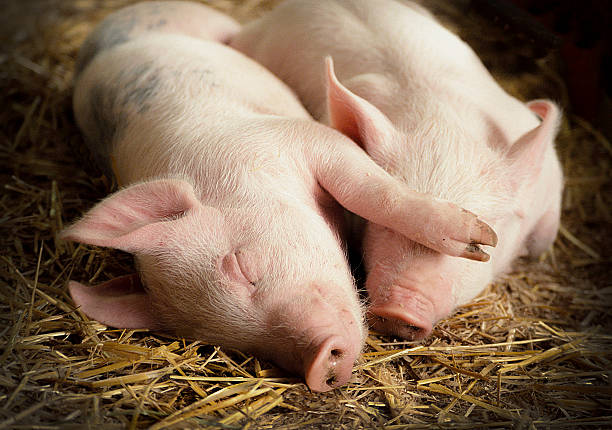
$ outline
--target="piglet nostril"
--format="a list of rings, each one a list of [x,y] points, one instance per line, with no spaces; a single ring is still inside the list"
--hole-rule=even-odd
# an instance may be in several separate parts
[[[326,383],[328,386],[333,388],[334,386],[337,382],[337,377],[333,369],[330,369],[328,373],[328,378],[326,379]]]
[[[332,347],[329,353],[329,367],[327,371],[327,378],[325,382],[328,386],[333,388],[338,382],[338,377],[336,371],[337,366],[342,365],[341,361],[344,355],[343,349]]]
[[[333,373],[334,369],[342,359],[344,355],[344,353],[342,349],[337,348],[333,348],[330,352],[328,357],[329,365],[331,366],[329,372]],[[329,378],[334,380],[336,379],[335,374],[334,374],[333,378]],[[328,383],[328,385],[330,385],[331,386],[332,385]]]
[[[336,348],[331,350],[331,354],[330,352],[332,358],[339,359],[344,355],[343,351],[340,349],[339,349]]]

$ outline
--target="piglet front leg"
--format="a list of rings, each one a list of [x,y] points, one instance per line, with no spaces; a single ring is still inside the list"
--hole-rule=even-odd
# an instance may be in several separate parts
[[[474,214],[450,202],[425,194],[415,192],[391,176],[373,161],[361,148],[348,138],[337,137],[328,141],[333,142],[333,148],[320,145],[314,149],[315,171],[319,184],[335,198],[343,207],[369,221],[388,228],[420,244],[446,255],[456,256],[478,261],[488,261],[489,256],[479,245],[497,246],[497,236],[493,229]]]

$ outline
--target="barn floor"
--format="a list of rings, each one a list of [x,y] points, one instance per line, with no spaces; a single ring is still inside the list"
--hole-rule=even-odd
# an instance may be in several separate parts
[[[534,51],[514,39],[508,43],[507,34],[495,22],[434,2],[444,19],[473,45],[509,91],[524,99],[550,97],[562,103],[566,115],[557,144],[566,177],[561,231],[553,249],[537,261],[519,260],[514,271],[495,282],[483,294],[437,326],[426,342],[405,342],[371,333],[349,385],[325,394],[314,394],[299,380],[251,356],[186,339],[167,338],[147,331],[110,329],[84,316],[74,305],[65,289],[68,278],[92,284],[132,270],[130,255],[58,241],[57,232],[111,191],[111,184],[84,164],[74,150],[83,146],[71,113],[71,78],[78,47],[95,24],[109,12],[131,2],[126,0],[9,0],[0,21],[0,182],[3,186],[0,201],[0,429],[143,428],[320,428],[451,429],[494,428],[545,429],[612,428],[612,285],[610,251],[612,224],[612,147],[598,127],[574,114],[555,53],[533,61]],[[244,22],[277,2],[214,0],[207,2]]]

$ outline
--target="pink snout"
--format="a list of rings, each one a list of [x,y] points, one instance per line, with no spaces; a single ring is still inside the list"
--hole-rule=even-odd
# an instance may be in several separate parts
[[[267,345],[267,355],[285,369],[303,376],[309,388],[315,392],[325,392],[344,385],[350,380],[353,366],[361,351],[366,332],[358,313],[329,295],[323,296],[325,290],[314,287],[309,291],[322,292],[320,297],[314,296],[302,301],[300,306],[285,306],[278,308],[272,313],[270,334],[273,342]],[[327,297],[328,301],[321,297]]]
[[[382,333],[389,334],[412,340],[418,340],[427,337],[431,332],[436,321],[433,303],[424,295],[413,289],[408,289],[398,285],[391,285],[384,294],[377,297],[370,296],[372,300],[372,305],[369,310],[368,321],[373,329]]]
[[[368,322],[373,329],[385,334],[389,334],[412,340],[420,340],[430,335],[436,322],[451,312],[453,305],[453,298],[452,283],[439,276],[421,278],[417,283],[413,282],[416,274],[412,274],[398,277],[386,287],[374,284],[367,285],[371,303],[368,315]]]
[[[345,384],[350,380],[353,364],[357,358],[359,351],[359,346],[349,344],[348,340],[340,336],[331,336],[313,348],[308,348],[303,354],[303,371],[306,382],[312,391],[319,392],[323,392],[328,391]]]

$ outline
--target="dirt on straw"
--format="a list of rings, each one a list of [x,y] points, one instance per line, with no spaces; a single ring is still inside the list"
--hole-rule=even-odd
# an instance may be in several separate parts
[[[323,394],[312,394],[302,381],[248,355],[191,340],[168,338],[143,330],[113,330],[87,318],[74,305],[65,289],[68,278],[92,284],[132,270],[132,260],[127,254],[58,241],[56,233],[112,190],[110,184],[87,166],[71,148],[82,148],[82,139],[71,116],[71,75],[78,47],[95,24],[109,12],[131,1],[60,0],[10,1],[3,12],[0,54],[0,178],[2,185],[0,200],[0,340],[0,428],[70,429],[75,428],[342,428],[430,429],[439,428],[610,428],[612,424],[612,339],[610,257],[612,148],[609,141],[588,123],[572,114],[554,55],[533,63],[519,46],[500,52],[498,43],[506,35],[477,15],[442,7],[448,22],[472,43],[509,91],[522,98],[551,97],[561,102],[567,113],[557,142],[566,177],[561,231],[553,249],[536,261],[519,260],[514,271],[495,282],[483,294],[437,326],[426,342],[405,342],[371,333],[348,386]],[[244,22],[276,2],[215,0],[208,3]],[[513,66],[528,63],[526,72]]]

